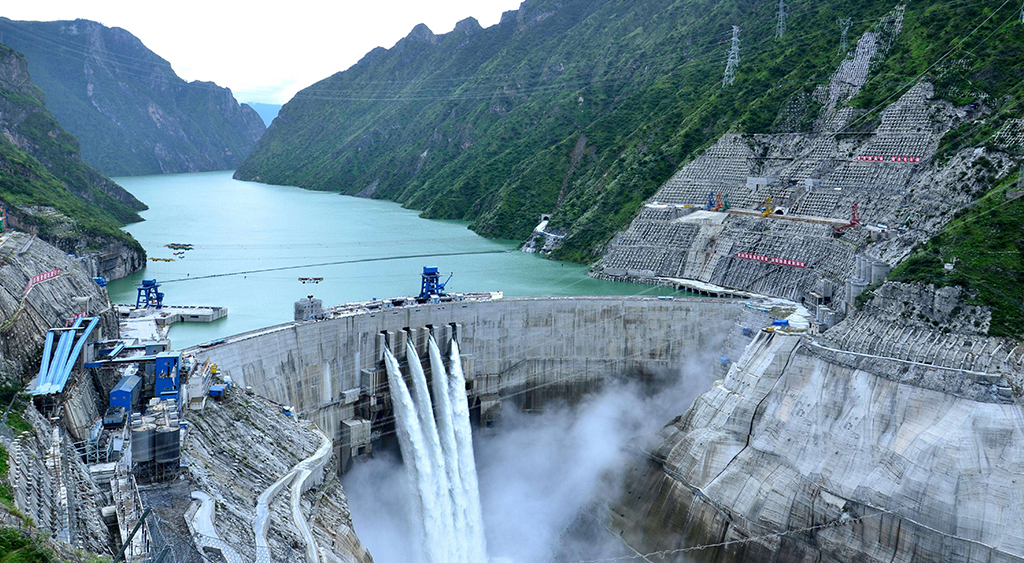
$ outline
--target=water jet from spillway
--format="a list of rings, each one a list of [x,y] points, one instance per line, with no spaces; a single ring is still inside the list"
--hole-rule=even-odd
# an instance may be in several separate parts
[[[409,478],[416,493],[415,531],[427,563],[486,563],[486,550],[469,419],[468,404],[457,343],[452,340],[451,375],[446,374],[439,348],[431,335],[429,342],[434,397],[432,402],[424,372],[415,348],[410,341],[407,345],[408,364],[412,386],[406,385],[397,360],[389,348],[385,348],[385,365],[392,397],[400,449]]]

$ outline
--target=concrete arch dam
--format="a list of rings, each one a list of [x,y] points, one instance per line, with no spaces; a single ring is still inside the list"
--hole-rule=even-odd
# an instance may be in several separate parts
[[[370,452],[373,439],[393,430],[393,416],[383,360],[386,345],[405,363],[406,342],[411,340],[420,357],[426,357],[428,335],[432,331],[446,358],[453,337],[459,341],[470,404],[485,424],[494,419],[501,400],[513,400],[520,408],[533,409],[554,398],[571,400],[610,377],[643,377],[683,367],[698,357],[710,370],[724,348],[727,337],[745,311],[742,302],[722,299],[607,297],[565,297],[502,299],[438,303],[362,311],[325,320],[289,323],[237,335],[214,347],[192,349],[200,359],[213,361],[240,387],[251,386],[254,392],[272,399],[310,419],[331,436],[344,470],[353,457]]]

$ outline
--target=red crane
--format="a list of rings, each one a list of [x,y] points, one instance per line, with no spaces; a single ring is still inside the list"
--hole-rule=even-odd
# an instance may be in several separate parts
[[[861,222],[858,211],[858,203],[854,203],[852,207],[851,216],[849,223],[838,227],[834,227],[833,232],[833,236],[838,238],[842,235],[842,231],[852,227],[861,225]]]

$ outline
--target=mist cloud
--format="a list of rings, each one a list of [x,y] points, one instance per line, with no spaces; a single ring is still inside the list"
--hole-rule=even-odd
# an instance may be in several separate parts
[[[532,563],[569,561],[585,557],[616,556],[629,551],[590,514],[601,513],[602,503],[618,498],[621,473],[632,455],[628,448],[641,444],[672,419],[686,411],[697,395],[709,389],[714,378],[711,358],[699,356],[684,369],[668,371],[644,378],[624,378],[607,382],[600,391],[591,394],[575,404],[547,404],[541,413],[522,413],[506,402],[499,428],[477,431],[474,442],[489,555],[492,562]],[[357,465],[343,478],[356,531],[378,563],[418,563],[418,549],[411,545],[411,488],[396,453],[386,453]]]

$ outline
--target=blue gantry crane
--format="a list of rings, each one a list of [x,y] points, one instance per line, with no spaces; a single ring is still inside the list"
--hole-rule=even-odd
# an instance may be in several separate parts
[[[162,308],[162,302],[165,294],[159,291],[160,284],[158,284],[156,279],[143,279],[141,284],[137,286],[137,299],[136,308],[139,309],[150,307],[154,307],[158,309]]]
[[[450,281],[453,274],[444,282],[440,282],[440,275],[437,267],[430,267],[424,266],[421,281],[421,292],[416,300],[422,303],[428,301],[433,297],[445,296],[445,286]]]

